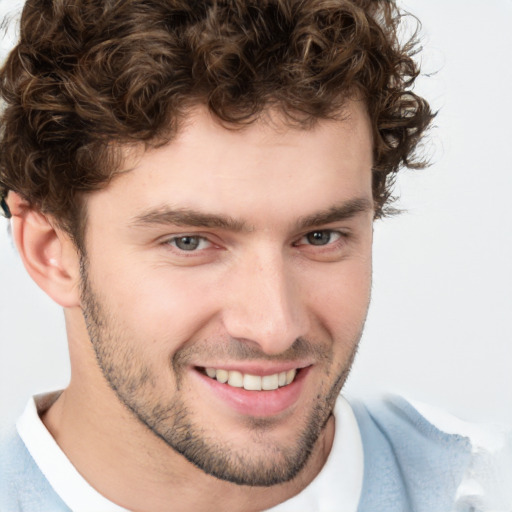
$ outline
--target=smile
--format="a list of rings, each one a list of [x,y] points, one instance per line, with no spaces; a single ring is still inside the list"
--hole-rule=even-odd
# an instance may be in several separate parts
[[[240,371],[233,370],[229,371],[224,369],[206,368],[205,372],[210,378],[227,385],[236,388],[243,388],[249,391],[270,391],[287,386],[293,382],[297,373],[297,369],[293,369],[269,375],[261,376],[241,373]]]
[[[299,362],[276,364],[272,369],[269,364],[247,363],[239,364],[237,368],[232,366],[216,368],[212,366],[195,366],[193,373],[204,388],[201,388],[200,395],[209,402],[213,399],[214,408],[227,406],[231,409],[244,416],[259,417],[272,417],[288,411],[292,411],[294,406],[299,400],[313,366],[309,361]]]

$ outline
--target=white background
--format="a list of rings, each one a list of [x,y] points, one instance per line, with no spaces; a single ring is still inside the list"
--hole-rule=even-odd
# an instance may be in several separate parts
[[[398,205],[407,210],[400,217],[376,222],[373,300],[360,352],[347,386],[350,395],[366,395],[387,390],[434,404],[471,421],[498,421],[512,424],[512,217],[511,212],[512,166],[511,162],[512,124],[512,0],[473,1],[469,0],[408,0],[405,6],[423,22],[423,72],[435,75],[422,78],[416,90],[440,110],[432,136],[433,167],[425,171],[404,171],[396,187],[402,198]],[[65,386],[70,375],[62,313],[26,276],[7,234],[7,222],[0,219],[0,426],[14,420],[31,394]],[[12,0],[0,1],[0,14],[13,7]]]

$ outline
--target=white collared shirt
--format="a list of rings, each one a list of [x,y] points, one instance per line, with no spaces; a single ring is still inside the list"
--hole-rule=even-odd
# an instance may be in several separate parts
[[[364,459],[362,442],[357,422],[350,404],[340,395],[334,410],[335,422],[335,434],[331,452],[322,470],[307,488],[291,499],[269,510],[276,512],[331,512],[338,509],[340,503],[344,503],[344,512],[356,512],[363,484]],[[31,399],[17,423],[17,430],[27,449],[50,484],[67,506],[74,512],[127,512],[127,510],[108,500],[94,489],[80,474],[65,455],[44,425],[39,416],[56,398],[57,394],[37,396]]]

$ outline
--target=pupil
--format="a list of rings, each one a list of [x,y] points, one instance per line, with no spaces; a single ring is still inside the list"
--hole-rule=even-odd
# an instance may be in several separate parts
[[[327,231],[317,231],[311,233],[307,235],[308,242],[313,245],[324,245],[330,242],[331,234]]]
[[[179,249],[187,251],[195,250],[199,245],[199,241],[198,237],[194,237],[187,236],[176,239],[176,244]]]

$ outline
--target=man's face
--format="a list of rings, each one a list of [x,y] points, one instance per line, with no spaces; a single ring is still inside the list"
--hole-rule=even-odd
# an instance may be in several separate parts
[[[270,122],[259,121],[241,131],[229,131],[215,122],[205,110],[197,108],[173,143],[126,162],[130,171],[117,177],[106,189],[91,194],[87,201],[88,223],[82,273],[82,304],[90,338],[103,374],[117,396],[153,433],[208,474],[240,484],[271,485],[291,479],[304,465],[331,413],[334,402],[347,376],[364,323],[370,296],[373,205],[371,187],[372,143],[369,124],[362,105],[352,103],[343,122],[321,121],[311,130],[289,129],[277,116]]]

